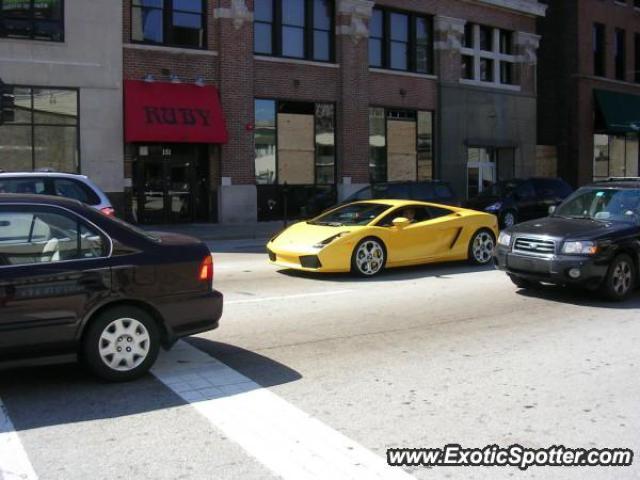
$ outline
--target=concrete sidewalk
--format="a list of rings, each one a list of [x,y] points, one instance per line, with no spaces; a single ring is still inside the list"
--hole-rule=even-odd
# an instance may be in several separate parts
[[[148,225],[144,226],[145,230],[152,231],[161,231],[184,234],[198,238],[205,241],[218,240],[262,239],[267,239],[279,232],[284,228],[284,222],[280,221],[264,222],[250,224],[195,224]]]

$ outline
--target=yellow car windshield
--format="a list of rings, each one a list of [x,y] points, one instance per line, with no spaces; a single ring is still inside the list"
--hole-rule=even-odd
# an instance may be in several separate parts
[[[391,208],[391,206],[377,203],[357,203],[343,206],[339,208],[318,217],[308,223],[314,225],[343,226],[361,226],[366,225]]]

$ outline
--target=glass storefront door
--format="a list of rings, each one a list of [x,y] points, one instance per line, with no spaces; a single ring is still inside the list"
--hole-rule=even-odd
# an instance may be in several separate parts
[[[497,179],[496,158],[495,149],[489,148],[478,148],[474,147],[467,150],[467,198],[472,198],[491,186],[496,183]]]
[[[515,175],[515,148],[470,147],[467,151],[467,198],[471,198],[489,188],[497,182],[512,179]]]
[[[198,145],[177,145],[138,145],[134,181],[134,190],[136,210],[135,215],[139,223],[150,224],[181,223],[200,221],[208,221],[209,203],[208,174],[207,147]]]

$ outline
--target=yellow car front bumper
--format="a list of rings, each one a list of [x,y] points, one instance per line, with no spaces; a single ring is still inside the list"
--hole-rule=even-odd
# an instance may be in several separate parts
[[[279,247],[275,247],[271,242],[267,246],[270,263],[277,266],[304,271],[329,273],[348,272],[351,270],[351,256],[353,245],[346,244],[336,245],[329,245],[321,249],[311,247],[290,245],[285,248]]]

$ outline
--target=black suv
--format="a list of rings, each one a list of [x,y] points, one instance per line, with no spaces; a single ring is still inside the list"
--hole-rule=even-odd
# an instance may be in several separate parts
[[[356,201],[376,199],[403,199],[430,202],[455,206],[459,206],[460,203],[449,183],[438,180],[431,181],[411,182],[397,182],[377,183],[363,188],[350,196],[342,202],[344,204]]]
[[[471,209],[483,211],[496,215],[499,219],[501,228],[508,228],[519,222],[543,217],[548,214],[549,207],[556,206],[572,193],[572,188],[563,180],[559,178],[529,178],[527,179],[515,179],[499,182],[475,197],[467,201],[464,206]]]
[[[514,283],[521,288],[533,287],[541,282],[562,285],[578,285],[594,290],[598,289],[611,300],[622,300],[629,296],[637,284],[640,258],[640,178],[596,183],[579,189],[555,209],[551,207],[551,215],[546,218],[524,223],[505,230],[500,235],[495,254],[495,261],[498,268],[507,272]]]

